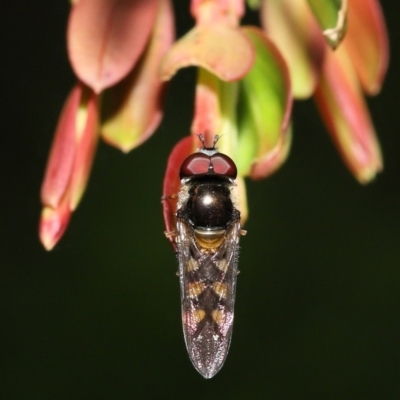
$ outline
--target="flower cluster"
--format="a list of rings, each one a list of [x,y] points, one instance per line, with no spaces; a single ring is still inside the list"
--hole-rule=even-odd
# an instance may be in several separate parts
[[[157,129],[162,117],[162,102],[165,85],[182,67],[194,66],[198,69],[193,120],[189,135],[181,140],[173,149],[168,160],[163,189],[163,208],[167,231],[173,231],[179,179],[177,172],[183,159],[197,148],[199,132],[210,145],[217,133],[221,138],[218,143],[220,151],[229,155],[237,164],[239,176],[240,206],[243,223],[247,217],[244,177],[265,178],[279,168],[289,153],[292,132],[290,120],[293,98],[307,98],[313,95],[321,115],[345,163],[359,182],[368,183],[382,168],[382,160],[379,146],[364,98],[364,93],[373,95],[379,92],[388,64],[388,41],[384,21],[378,0],[248,0],[249,6],[260,10],[262,27],[239,25],[245,11],[245,0],[191,0],[190,11],[196,23],[190,31],[174,43],[174,24],[171,0],[75,0],[72,5],[67,32],[69,58],[78,80],[66,102],[58,124],[41,191],[43,209],[38,232],[44,247],[49,250],[57,243],[67,226],[72,212],[77,206],[87,183],[98,137],[126,153],[143,142]]]

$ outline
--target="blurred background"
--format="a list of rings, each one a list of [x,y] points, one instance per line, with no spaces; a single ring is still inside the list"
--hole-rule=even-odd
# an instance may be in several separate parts
[[[39,190],[56,122],[64,100],[74,81],[65,50],[65,32],[69,8],[68,2],[37,0],[33,2],[3,2],[1,14],[2,72],[0,165],[0,399],[350,399],[400,399],[400,140],[399,129],[400,57],[399,2],[392,0],[382,2],[391,40],[391,66],[381,95],[368,101],[383,150],[386,170],[369,186],[360,186],[345,169],[311,101],[296,103],[294,113],[294,142],[289,160],[279,172],[263,182],[247,182],[250,218],[246,226],[248,233],[242,240],[234,332],[230,353],[222,371],[207,382],[193,369],[186,352],[181,328],[177,261],[164,235],[160,199],[164,169],[171,147],[189,131],[193,107],[194,69],[181,70],[169,88],[164,121],[152,139],[126,156],[100,142],[87,192],[66,233],[53,252],[47,253],[38,242],[37,229],[40,210]],[[179,36],[193,25],[186,2],[175,2]],[[248,21],[256,21],[256,13]]]

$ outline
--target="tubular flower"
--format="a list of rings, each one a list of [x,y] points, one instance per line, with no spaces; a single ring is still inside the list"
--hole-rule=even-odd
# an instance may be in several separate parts
[[[159,62],[174,40],[173,12],[170,0],[73,0],[67,31],[68,54],[74,71],[79,81],[69,96],[60,117],[42,186],[41,197],[43,208],[39,226],[39,235],[42,243],[47,250],[51,250],[64,233],[72,213],[76,208],[85,189],[93,159],[98,136],[102,137],[108,143],[126,152],[142,143],[155,131],[162,118],[162,101],[165,84],[159,77],[158,72]],[[101,113],[99,109],[100,99],[102,104]]]
[[[306,98],[313,94],[320,113],[345,163],[359,182],[368,183],[383,167],[382,159],[379,143],[362,93],[373,95],[379,93],[388,65],[388,38],[380,6],[378,0],[263,0],[261,12],[263,25],[269,36],[282,52],[289,67],[295,98]]]
[[[43,206],[39,230],[40,239],[47,250],[51,250],[64,232],[69,221],[72,212],[77,206],[83,193],[90,171],[97,142],[97,133],[98,117],[97,108],[98,98],[92,90],[81,84],[77,84],[70,94],[66,102],[59,121],[51,151],[41,191],[41,199]]]
[[[211,146],[217,133],[220,137],[218,144],[219,150],[234,159],[238,168],[239,207],[243,225],[248,215],[243,177],[248,176],[258,179],[268,176],[281,165],[287,156],[290,144],[290,126],[289,122],[292,100],[289,73],[284,60],[271,40],[257,27],[240,27],[239,23],[244,11],[243,1],[234,0],[204,1],[192,1],[191,12],[196,21],[196,26],[173,45],[164,57],[161,66],[161,77],[168,81],[181,67],[194,66],[199,68],[196,88],[194,116],[191,128],[191,135],[180,141],[173,150],[168,160],[163,190],[163,204],[164,216],[167,232],[174,231],[177,202],[176,194],[179,190],[180,183],[177,171],[182,161],[198,147],[199,143],[197,135],[201,133],[204,137],[207,144]],[[169,236],[172,245],[174,246],[173,236]]]

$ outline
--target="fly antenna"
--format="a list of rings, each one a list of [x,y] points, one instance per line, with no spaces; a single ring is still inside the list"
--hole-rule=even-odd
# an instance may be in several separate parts
[[[205,140],[203,134],[199,133],[201,134],[197,134],[197,135],[203,146],[203,148],[206,148]]]
[[[220,140],[222,136],[225,136],[223,135],[217,135],[219,134],[215,135],[213,142],[213,148],[217,150],[217,149],[216,145],[219,140]]]
[[[213,141],[212,147],[208,148],[206,145],[205,139],[203,134],[199,133],[201,134],[197,134],[197,135],[202,144],[204,150],[205,149],[215,149],[216,151],[216,144],[219,140],[222,137],[219,135],[215,135]]]
[[[213,140],[213,148],[216,148],[216,144],[220,138],[220,137],[219,135],[215,135],[214,139]]]

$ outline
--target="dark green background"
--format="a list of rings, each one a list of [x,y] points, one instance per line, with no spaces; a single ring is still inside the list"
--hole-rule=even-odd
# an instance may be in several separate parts
[[[168,155],[175,142],[188,133],[192,112],[194,71],[184,69],[173,81],[168,94],[165,119],[155,135],[141,147],[127,155],[100,143],[88,190],[61,243],[48,254],[38,242],[39,189],[56,120],[62,104],[74,81],[65,52],[65,30],[69,7],[68,2],[38,0],[23,2],[2,2],[0,16],[2,62],[0,176],[0,399],[13,399],[400,399],[400,148],[399,119],[400,63],[399,4],[394,0],[383,3],[391,38],[392,62],[382,94],[368,101],[385,156],[385,171],[370,185],[362,188],[344,168],[311,102],[296,103],[294,114],[295,135],[291,156],[285,166],[267,181],[247,183],[250,218],[246,227],[248,234],[242,241],[235,325],[230,353],[222,372],[207,382],[191,366],[185,350],[181,328],[177,263],[163,232],[160,198],[163,173]],[[177,2],[179,36],[191,26],[187,2]]]

